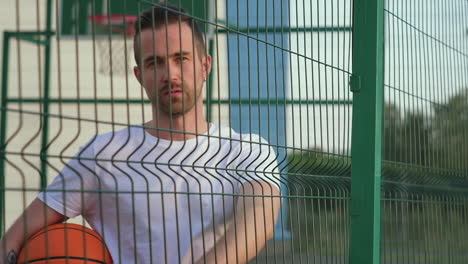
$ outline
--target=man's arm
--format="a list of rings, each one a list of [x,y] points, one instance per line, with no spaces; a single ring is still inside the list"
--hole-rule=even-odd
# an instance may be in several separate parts
[[[8,230],[4,236],[0,241],[0,264],[10,264],[9,259],[16,257],[22,247],[25,240],[27,238],[46,226],[64,221],[66,217],[52,209],[46,205],[40,200],[37,197],[27,208]]]
[[[260,250],[265,246],[267,240],[273,237],[274,229],[280,206],[279,192],[278,187],[271,183],[261,181],[251,181],[243,184],[240,195],[237,200],[234,223],[227,229],[225,235],[218,240],[214,248],[207,253],[204,257],[197,262],[210,264],[219,263],[246,263],[257,255]]]

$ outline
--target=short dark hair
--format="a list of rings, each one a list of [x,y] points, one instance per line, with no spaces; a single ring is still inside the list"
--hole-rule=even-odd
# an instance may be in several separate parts
[[[185,23],[192,29],[196,50],[201,58],[206,55],[205,44],[203,36],[197,23],[196,19],[189,15],[183,8],[165,3],[159,3],[142,11],[134,25],[135,29],[134,42],[134,57],[137,64],[139,66],[140,52],[140,32],[146,29],[156,29],[166,25],[177,23]]]

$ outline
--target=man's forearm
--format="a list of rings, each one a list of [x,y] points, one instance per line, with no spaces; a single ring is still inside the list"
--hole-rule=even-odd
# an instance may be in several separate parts
[[[0,243],[0,257],[1,255],[0,263],[11,264],[15,264],[17,259],[18,254],[21,247],[21,241],[13,238],[10,239],[10,237],[16,237],[16,235],[12,235],[11,232],[12,231],[10,228],[10,233],[7,233]]]
[[[277,187],[265,182],[245,183],[244,189],[237,201],[236,208],[236,215],[234,221],[225,232],[224,236],[217,240],[215,247],[206,254],[198,263],[245,263],[256,256],[260,250],[264,248],[266,241],[272,237],[274,233],[274,227],[280,206],[279,192]]]
[[[31,204],[7,231],[5,235],[0,241],[0,264],[16,263],[16,258],[26,239],[41,229],[48,225],[60,222],[65,220],[64,216],[50,208],[41,201],[36,198]]]

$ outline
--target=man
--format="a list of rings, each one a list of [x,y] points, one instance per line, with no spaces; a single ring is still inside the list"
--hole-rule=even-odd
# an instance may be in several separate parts
[[[203,37],[195,22],[180,9],[169,5],[163,7],[156,7],[143,11],[135,27],[136,32],[134,41],[136,66],[133,71],[152,104],[152,120],[147,123],[96,136],[83,146],[48,188],[37,197],[8,231],[2,241],[3,257],[0,263],[8,263],[7,258],[14,259],[27,237],[44,227],[81,214],[93,228],[103,236],[115,263],[244,263],[253,258],[265,245],[267,239],[271,238],[280,206],[275,154],[266,141],[256,135],[237,133],[230,128],[209,123],[204,119],[202,91],[206,79],[211,69],[211,57],[205,53]]]

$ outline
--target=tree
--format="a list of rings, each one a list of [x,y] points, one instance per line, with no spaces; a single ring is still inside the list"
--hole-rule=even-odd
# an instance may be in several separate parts
[[[446,103],[442,104],[434,105],[433,132],[432,139],[434,146],[434,163],[440,168],[462,171],[465,171],[465,175],[468,168],[468,88],[450,97]]]
[[[399,109],[395,104],[385,104],[384,109],[383,134],[383,159],[385,160],[424,166],[428,165],[428,157],[432,150],[430,121],[428,117],[419,112],[407,112],[403,115]]]

